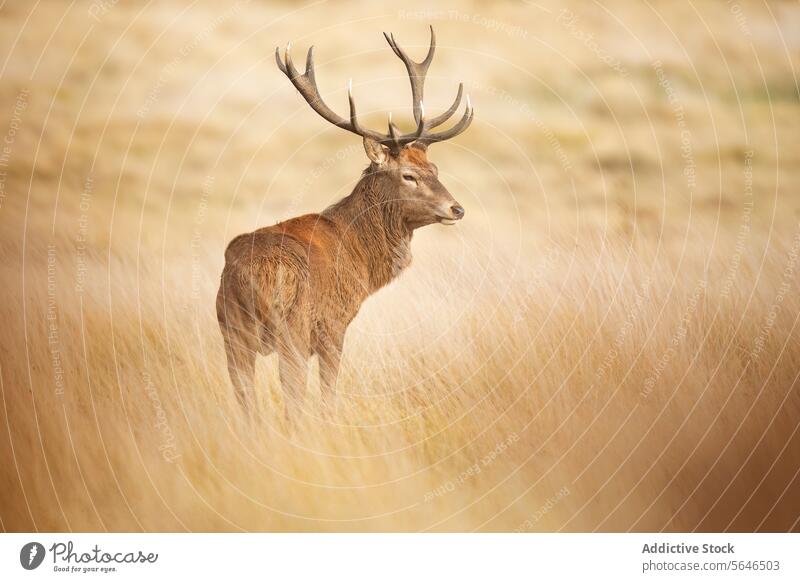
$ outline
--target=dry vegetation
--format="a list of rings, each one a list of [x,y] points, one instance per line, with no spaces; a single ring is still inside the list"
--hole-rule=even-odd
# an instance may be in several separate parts
[[[0,140],[0,264],[3,286],[0,339],[0,524],[4,530],[723,530],[800,530],[800,284],[800,112],[796,70],[800,48],[800,6],[795,2],[570,4],[499,4],[449,2],[433,13],[423,3],[400,10],[365,2],[303,6],[252,1],[221,12],[217,3],[4,3],[0,11]],[[467,210],[466,220],[455,228],[431,227],[414,237],[415,264],[401,279],[369,300],[349,331],[340,385],[339,411],[331,421],[318,418],[318,386],[311,384],[300,429],[286,434],[274,361],[259,361],[260,424],[247,425],[230,390],[213,305],[225,244],[237,233],[324,206],[347,193],[366,161],[355,138],[320,121],[295,94],[273,64],[272,48],[292,39],[297,55],[314,42],[321,90],[342,108],[347,78],[375,123],[389,107],[401,118],[408,105],[405,71],[383,43],[380,30],[393,30],[411,51],[426,43],[426,23],[434,23],[441,42],[425,101],[430,109],[448,104],[454,80],[466,79],[477,109],[476,123],[463,137],[431,149],[446,184]]]

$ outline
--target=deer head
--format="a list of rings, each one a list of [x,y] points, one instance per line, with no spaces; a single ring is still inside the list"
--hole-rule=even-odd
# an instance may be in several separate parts
[[[362,137],[366,153],[371,163],[365,173],[381,181],[380,191],[393,206],[399,206],[408,227],[414,229],[431,223],[453,224],[464,216],[464,209],[438,180],[438,168],[427,159],[427,149],[430,144],[453,138],[464,131],[473,119],[474,111],[468,95],[464,112],[460,120],[447,130],[433,131],[450,119],[459,107],[463,93],[463,83],[459,85],[455,100],[446,111],[430,119],[426,119],[423,98],[425,77],[434,55],[436,43],[432,26],[428,54],[422,62],[415,62],[399,47],[392,35],[383,33],[393,51],[405,64],[411,85],[413,109],[416,130],[403,135],[394,124],[390,112],[387,133],[381,133],[362,127],[358,121],[351,80],[348,87],[349,119],[341,117],[325,104],[316,85],[312,45],[307,54],[305,71],[302,75],[293,64],[290,54],[290,44],[286,47],[282,61],[278,47],[275,54],[278,67],[289,79],[315,112],[331,123]]]

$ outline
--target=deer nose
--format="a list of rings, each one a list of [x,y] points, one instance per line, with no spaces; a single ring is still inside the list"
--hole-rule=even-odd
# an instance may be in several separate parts
[[[464,216],[465,212],[464,208],[460,205],[458,204],[454,204],[456,205],[451,206],[451,211],[453,216],[456,220],[460,220]]]

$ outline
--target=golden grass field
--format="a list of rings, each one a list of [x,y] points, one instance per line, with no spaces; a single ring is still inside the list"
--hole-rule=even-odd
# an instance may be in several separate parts
[[[4,2],[0,8],[0,264],[4,294],[0,307],[0,525],[4,531],[420,531],[800,531],[800,111],[797,70],[800,59],[800,6],[795,2],[506,2],[403,3],[404,9],[372,2],[313,3],[109,2]],[[275,360],[258,362],[259,422],[248,424],[230,388],[213,305],[226,244],[236,234],[326,206],[349,192],[367,161],[358,139],[325,123],[313,113],[274,66],[273,48],[291,41],[297,62],[313,42],[321,93],[343,114],[348,78],[368,122],[381,128],[388,110],[410,127],[408,79],[380,33],[391,30],[414,58],[423,56],[431,23],[440,41],[426,91],[426,108],[445,108],[462,79],[472,96],[477,118],[465,135],[430,149],[444,182],[467,211],[456,227],[428,226],[414,238],[415,263],[403,276],[368,300],[347,334],[336,415],[321,419],[317,380],[312,380],[297,431],[286,431]]]

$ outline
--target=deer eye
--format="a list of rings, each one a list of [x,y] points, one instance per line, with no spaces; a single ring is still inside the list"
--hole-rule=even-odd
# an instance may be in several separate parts
[[[416,184],[418,182],[417,181],[416,177],[412,174],[408,173],[404,173],[402,176],[403,180],[410,183]]]

